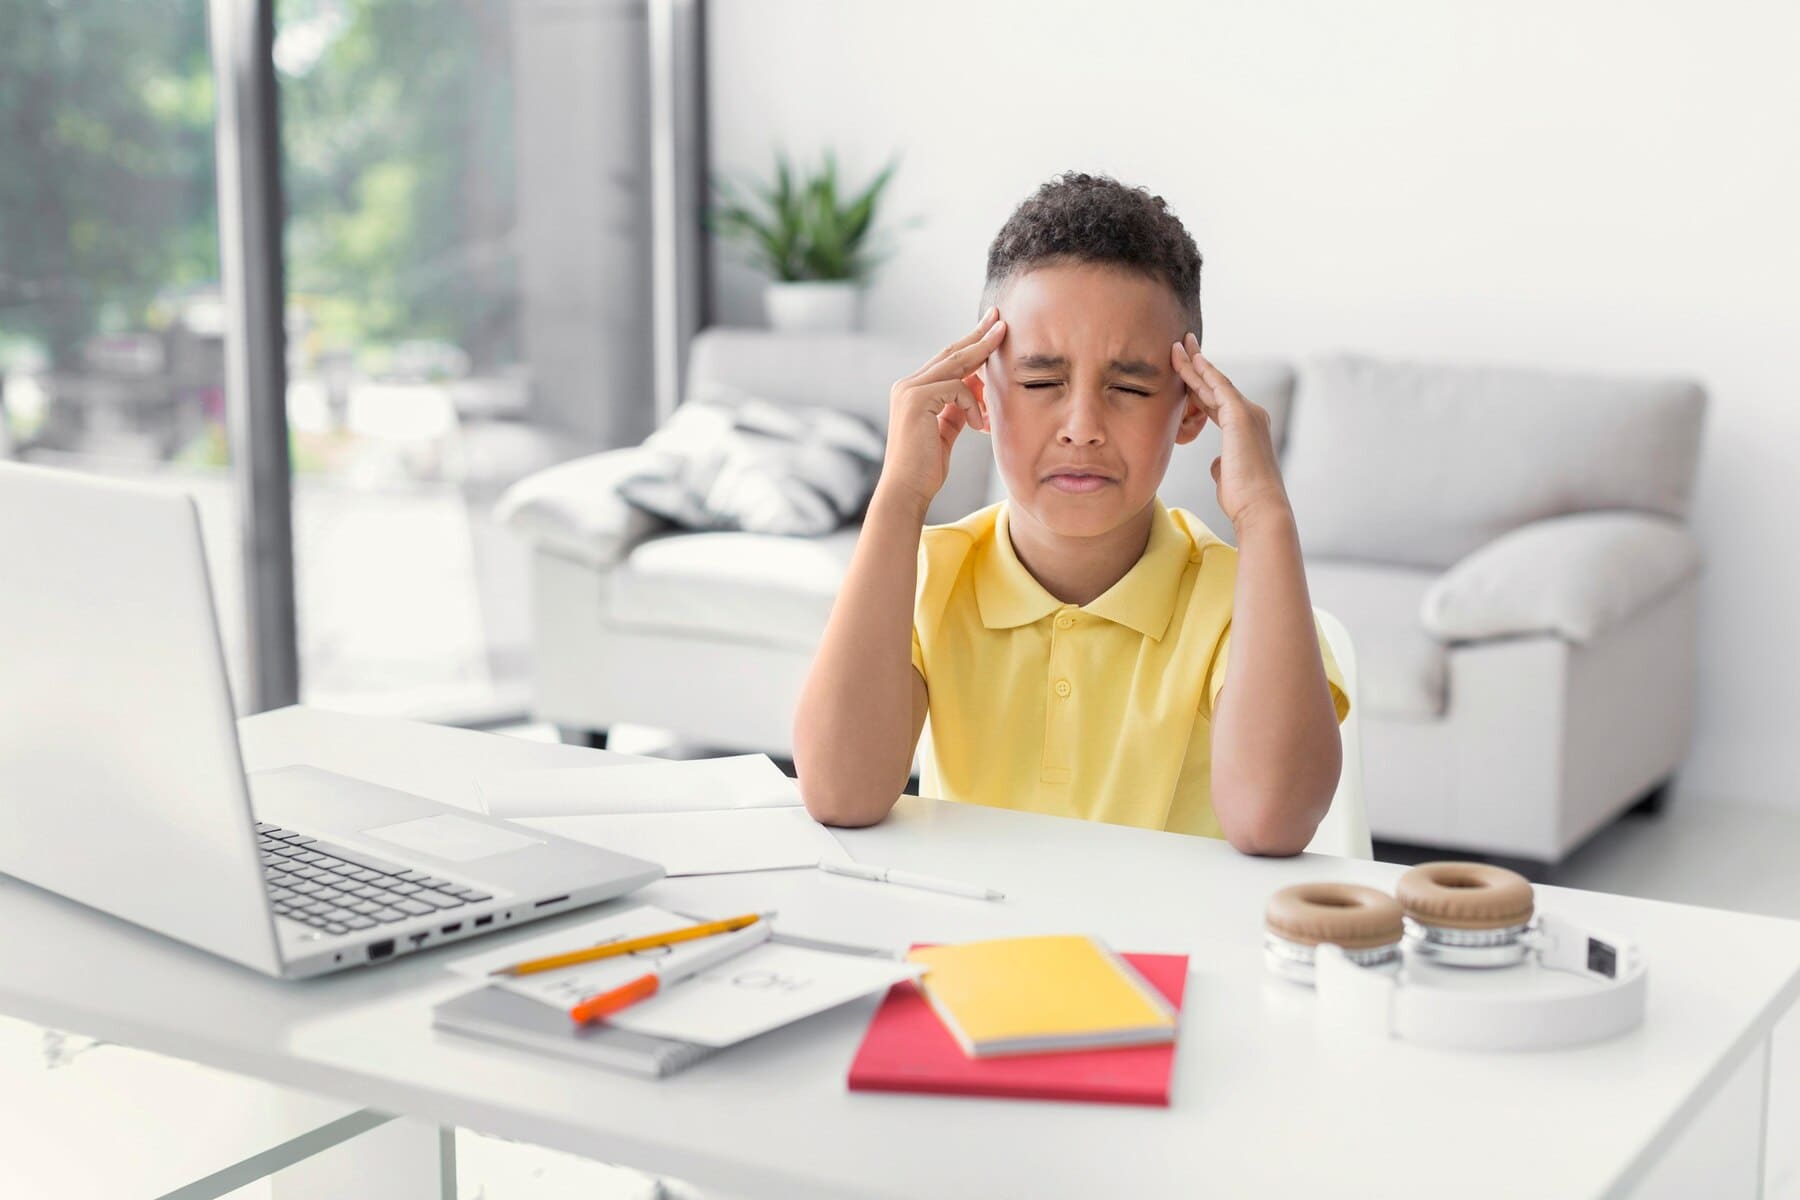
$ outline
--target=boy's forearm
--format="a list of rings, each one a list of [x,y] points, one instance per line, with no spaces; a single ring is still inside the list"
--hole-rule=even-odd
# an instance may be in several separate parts
[[[1341,765],[1341,741],[1321,657],[1292,512],[1285,509],[1243,523],[1239,536],[1230,651],[1226,680],[1214,714],[1211,776],[1214,810],[1227,837],[1239,849],[1258,854],[1293,854],[1303,849],[1329,806]]]
[[[851,563],[797,706],[794,733],[796,767],[803,799],[814,817],[829,824],[862,825],[882,820],[902,792],[909,776],[914,745],[911,634],[923,509],[909,499],[877,490],[865,517]]]

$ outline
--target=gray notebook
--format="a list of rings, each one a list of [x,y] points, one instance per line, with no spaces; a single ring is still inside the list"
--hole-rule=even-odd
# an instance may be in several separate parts
[[[673,1074],[714,1052],[716,1048],[632,1032],[599,1022],[583,1026],[571,1021],[565,1011],[491,984],[460,995],[434,1007],[433,1027],[473,1037],[552,1054],[616,1070],[653,1078]]]
[[[494,985],[484,986],[434,1006],[433,1028],[560,1056],[653,1079],[672,1075],[722,1048],[631,1032],[600,1022],[582,1026],[570,1020],[566,1011]],[[894,957],[888,951],[776,932],[771,939],[780,943],[872,957]]]

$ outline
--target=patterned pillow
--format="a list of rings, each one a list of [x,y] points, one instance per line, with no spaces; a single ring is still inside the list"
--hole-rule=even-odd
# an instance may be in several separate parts
[[[858,416],[829,407],[789,408],[715,386],[703,396],[685,403],[641,447],[642,466],[617,483],[620,496],[630,504],[686,528],[810,536],[828,534],[860,516],[871,495],[884,454],[884,438],[873,425]]]

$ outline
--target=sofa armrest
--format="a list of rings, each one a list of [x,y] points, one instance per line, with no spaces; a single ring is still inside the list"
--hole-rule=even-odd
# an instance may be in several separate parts
[[[638,446],[593,454],[562,463],[519,480],[500,497],[494,515],[503,524],[535,544],[597,566],[608,567],[620,563],[633,547],[654,533],[671,527],[668,521],[625,503],[616,484],[643,468],[647,451]]]
[[[1420,618],[1427,631],[1442,642],[1464,642],[1527,634],[1550,634],[1581,644],[1652,603],[1700,571],[1698,542],[1683,525],[1670,519],[1632,512],[1602,512],[1577,514],[1528,523],[1489,542],[1450,567],[1428,590],[1421,603]]]

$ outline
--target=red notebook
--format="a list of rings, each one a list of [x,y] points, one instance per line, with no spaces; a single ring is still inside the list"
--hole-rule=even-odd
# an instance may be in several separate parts
[[[849,1071],[849,1089],[857,1091],[893,1091],[1167,1106],[1176,1044],[985,1058],[967,1058],[914,983],[904,982],[894,985],[874,1017]],[[1186,955],[1129,954],[1122,956],[1179,1011],[1182,1003],[1188,960]]]

